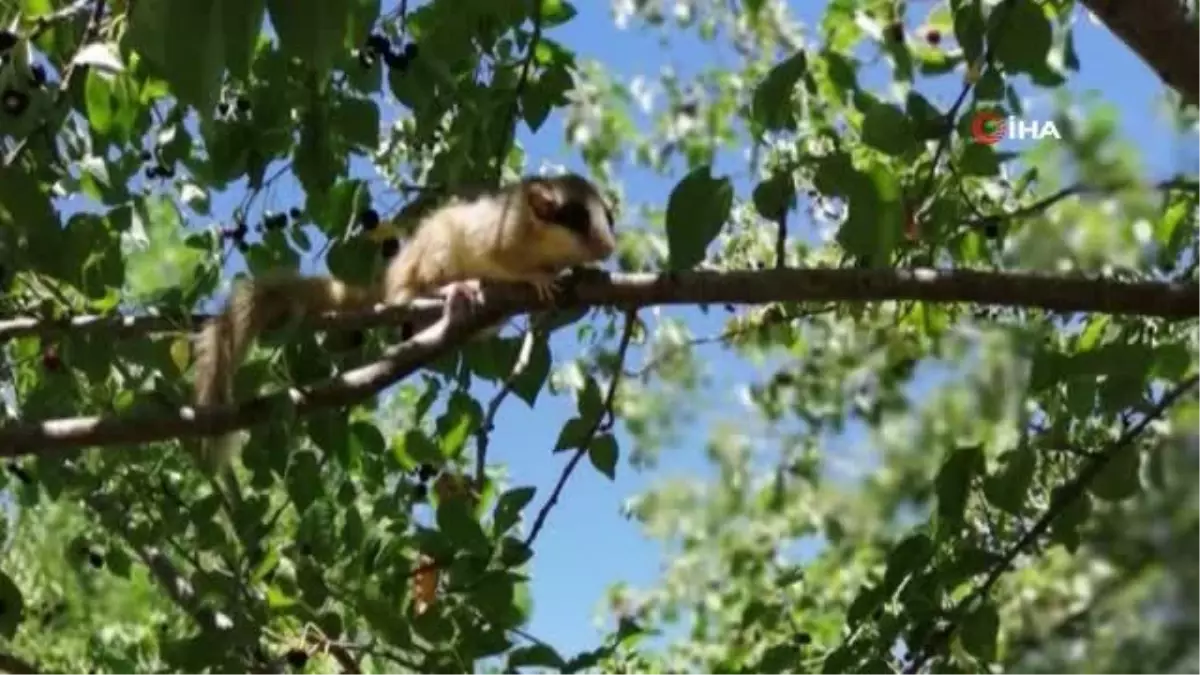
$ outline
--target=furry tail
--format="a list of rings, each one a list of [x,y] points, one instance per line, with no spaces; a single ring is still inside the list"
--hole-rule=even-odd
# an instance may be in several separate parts
[[[330,311],[372,307],[380,300],[376,291],[349,285],[330,277],[302,277],[289,275],[262,278],[236,285],[224,311],[210,320],[196,336],[194,346],[195,402],[199,407],[232,403],[234,375],[254,339],[263,331],[281,323],[290,317],[308,315]],[[199,453],[201,465],[213,475],[228,466],[236,444],[235,434],[227,434],[220,437],[202,441]]]

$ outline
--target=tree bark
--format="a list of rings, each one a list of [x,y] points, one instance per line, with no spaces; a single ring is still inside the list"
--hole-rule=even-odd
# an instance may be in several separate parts
[[[1200,37],[1197,22],[1189,18],[1183,0],[1082,0],[1082,4],[1156,72],[1161,79],[1180,94],[1187,103],[1196,106],[1200,95]]]

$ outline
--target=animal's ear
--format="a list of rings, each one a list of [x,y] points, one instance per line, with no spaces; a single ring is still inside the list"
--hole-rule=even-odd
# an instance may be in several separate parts
[[[558,207],[558,196],[554,188],[549,182],[535,179],[526,184],[526,199],[533,213],[540,219],[547,220],[552,218]]]

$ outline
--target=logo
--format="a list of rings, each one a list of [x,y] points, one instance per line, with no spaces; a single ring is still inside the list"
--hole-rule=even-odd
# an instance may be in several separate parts
[[[1040,140],[1048,136],[1061,140],[1061,136],[1053,121],[1022,120],[1014,116],[1003,117],[1000,113],[990,110],[976,112],[970,122],[970,137],[977,143],[988,145],[996,144],[1003,138],[1024,140],[1029,139]]]
[[[975,142],[990,145],[997,143],[1006,133],[1008,125],[1003,117],[994,111],[982,111],[975,114],[971,122],[970,131],[972,138]]]

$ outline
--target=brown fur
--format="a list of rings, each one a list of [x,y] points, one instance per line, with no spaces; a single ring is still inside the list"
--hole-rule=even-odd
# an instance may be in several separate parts
[[[279,274],[251,280],[236,287],[225,310],[202,328],[195,341],[195,401],[200,406],[231,403],[233,375],[257,334],[290,317],[371,307],[379,303],[402,304],[450,285],[452,294],[462,281],[489,280],[533,283],[541,295],[550,293],[557,275],[570,267],[607,258],[614,250],[611,216],[596,189],[588,180],[574,174],[552,178],[527,178],[512,187],[474,198],[453,200],[423,218],[411,239],[388,265],[381,283],[375,288],[354,287],[332,278]],[[215,470],[227,465],[233,448],[232,435],[202,445],[201,460]],[[575,224],[573,229],[557,221],[569,217]]]

